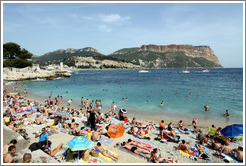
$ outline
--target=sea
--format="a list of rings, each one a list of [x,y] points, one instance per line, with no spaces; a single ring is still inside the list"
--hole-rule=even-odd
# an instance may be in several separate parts
[[[73,99],[73,105],[79,106],[81,97],[85,99],[102,101],[102,108],[106,113],[110,108],[114,100],[117,109],[123,108],[127,110],[128,114],[135,116],[157,117],[161,119],[165,119],[165,117],[171,117],[179,119],[186,118],[190,119],[194,118],[232,123],[243,123],[243,68],[218,68],[209,70],[209,72],[202,72],[203,69],[189,69],[190,73],[182,73],[182,69],[148,69],[149,72],[142,73],[137,70],[81,70],[73,71],[71,77],[67,78],[59,78],[52,80],[47,80],[39,79],[35,81],[29,81],[21,82],[27,85],[27,91],[44,99],[47,99],[51,91],[53,96],[63,96],[64,100]],[[222,114],[228,109],[231,117],[226,117]],[[205,111],[204,106],[209,105],[209,111]],[[163,109],[160,105],[163,100]],[[128,101],[124,100],[128,97]]]

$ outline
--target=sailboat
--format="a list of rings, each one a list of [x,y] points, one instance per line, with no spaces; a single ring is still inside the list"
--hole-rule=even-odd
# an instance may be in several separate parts
[[[187,61],[187,66],[185,70],[182,70],[182,74],[183,73],[187,74],[191,72],[188,70],[188,63]]]

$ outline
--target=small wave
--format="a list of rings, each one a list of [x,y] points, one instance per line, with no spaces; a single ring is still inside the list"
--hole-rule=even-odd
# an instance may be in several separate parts
[[[45,78],[39,79],[41,78],[38,78],[34,81],[46,81],[46,79]]]
[[[15,82],[8,82],[4,85],[10,85],[14,83]]]
[[[54,79],[64,79],[60,77],[56,78]]]

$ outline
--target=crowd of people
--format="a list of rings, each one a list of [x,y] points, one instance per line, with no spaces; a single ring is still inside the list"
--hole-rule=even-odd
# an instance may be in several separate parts
[[[62,96],[58,96],[52,97],[52,92],[51,92],[48,100],[46,100],[44,105],[34,101],[27,100],[19,93],[12,95],[4,88],[3,95],[3,103],[6,109],[3,114],[5,121],[5,125],[9,127],[14,131],[22,135],[25,139],[29,138],[23,127],[24,126],[35,124],[38,125],[47,124],[49,119],[54,119],[52,126],[58,126],[71,131],[70,134],[77,136],[84,136],[93,141],[98,142],[95,148],[103,155],[117,162],[119,158],[103,148],[101,143],[97,141],[103,136],[108,136],[107,133],[108,129],[111,124],[111,119],[115,118],[121,121],[124,126],[131,128],[126,132],[141,139],[151,139],[147,136],[157,129],[159,134],[156,140],[161,141],[170,141],[178,144],[174,150],[181,150],[189,154],[200,153],[195,157],[206,160],[210,160],[212,158],[205,152],[204,147],[209,148],[231,156],[239,161],[243,161],[243,147],[233,148],[230,145],[230,140],[225,138],[220,134],[221,128],[215,128],[216,132],[214,135],[206,134],[203,130],[198,127],[198,122],[196,118],[192,120],[191,124],[193,127],[192,131],[186,128],[182,120],[181,120],[174,126],[172,122],[166,124],[164,120],[161,120],[159,125],[157,125],[152,121],[138,121],[135,117],[129,122],[120,109],[117,113],[116,110],[115,103],[112,101],[111,110],[105,114],[102,114],[102,100],[92,100],[81,98],[81,108],[78,110],[72,108],[72,98],[67,103],[67,108],[61,106],[63,102]],[[161,154],[157,155],[158,149],[153,147],[149,148],[145,144],[135,143],[130,139],[121,143],[117,143],[115,147],[119,147],[127,150],[146,159],[150,162],[159,163],[163,162],[168,163],[177,163],[180,161],[174,157],[166,157]],[[31,147],[32,150],[41,149],[52,157],[55,157],[57,152],[64,146],[63,142],[51,151],[51,142],[48,137],[57,133],[52,130],[50,126],[47,126],[42,128],[41,132],[35,132],[35,138],[39,137],[39,141]],[[16,153],[17,140],[11,140],[9,144],[4,146],[3,158],[5,163],[11,163]],[[197,133],[197,137],[198,143],[192,144],[191,140],[180,140],[180,133],[188,134],[190,132]],[[26,153],[23,157],[23,162],[30,162],[32,157],[31,153]],[[85,126],[82,126],[74,120],[78,118],[81,119],[86,116]],[[91,150],[85,150],[84,156],[90,154]],[[101,128],[96,127],[99,124],[105,124],[105,127]],[[206,111],[208,111],[210,107],[206,106]],[[34,115],[35,119],[31,120]],[[126,97],[125,101],[129,101]],[[91,127],[89,129],[85,127]],[[193,148],[195,145],[196,149]]]

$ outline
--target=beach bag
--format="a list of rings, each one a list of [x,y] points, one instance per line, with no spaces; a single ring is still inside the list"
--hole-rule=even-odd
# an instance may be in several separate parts
[[[100,150],[96,149],[91,151],[91,155],[94,157],[98,157],[99,155],[99,151]]]

